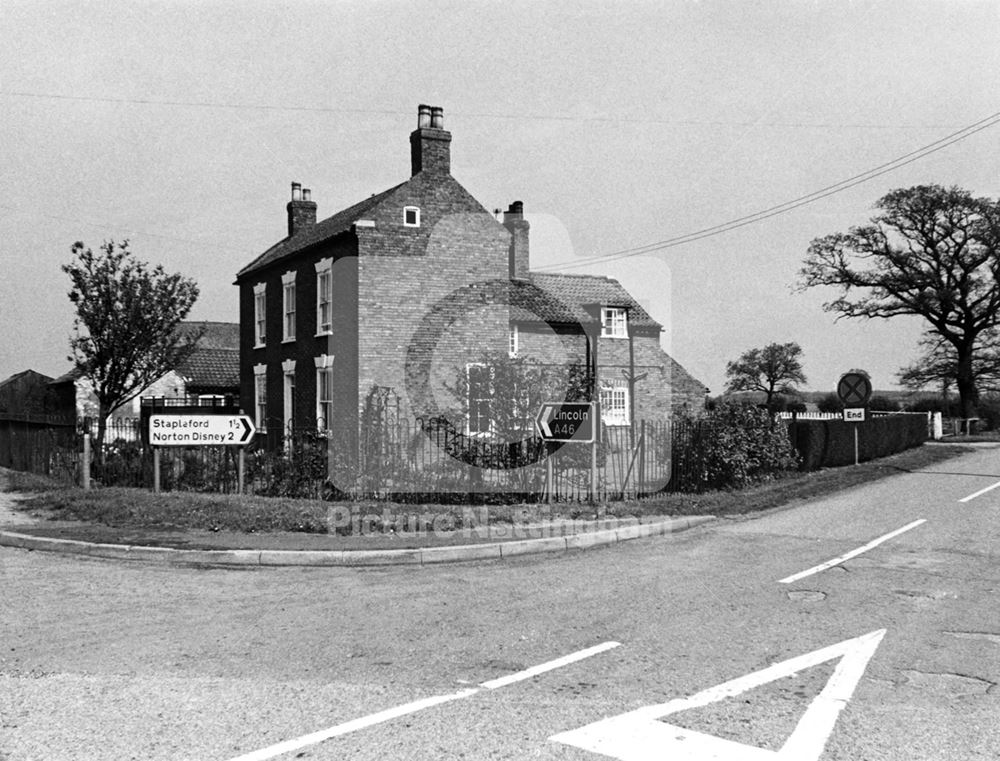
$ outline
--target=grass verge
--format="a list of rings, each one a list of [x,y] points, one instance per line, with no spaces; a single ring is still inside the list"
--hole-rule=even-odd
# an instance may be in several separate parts
[[[85,524],[93,527],[98,541],[113,541],[114,532],[223,532],[247,535],[276,532],[335,535],[357,549],[357,539],[370,542],[376,537],[391,540],[389,546],[465,543],[500,538],[522,538],[509,530],[471,536],[455,530],[486,525],[516,525],[546,520],[573,520],[595,518],[593,508],[580,504],[530,505],[474,507],[373,503],[331,503],[309,500],[217,495],[180,492],[156,495],[141,489],[107,488],[88,491],[67,487],[39,476],[6,471],[7,491],[30,492],[15,508],[35,519]],[[738,491],[721,491],[698,494],[669,494],[639,503],[610,503],[601,509],[607,517],[650,519],[654,517],[705,514],[724,516],[757,512],[837,492],[905,472],[921,469],[972,450],[964,447],[935,445],[922,447],[858,466],[800,473]],[[139,535],[130,535],[130,543],[157,543],[139,541]],[[399,544],[408,535],[415,541]],[[73,533],[63,525],[64,535]]]

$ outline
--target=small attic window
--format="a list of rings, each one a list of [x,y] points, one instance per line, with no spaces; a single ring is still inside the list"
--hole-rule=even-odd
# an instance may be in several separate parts
[[[411,227],[420,227],[420,208],[412,206],[408,206],[404,208],[404,226]]]

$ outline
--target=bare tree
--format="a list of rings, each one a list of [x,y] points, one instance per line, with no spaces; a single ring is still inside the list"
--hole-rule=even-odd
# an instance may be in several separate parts
[[[801,363],[802,350],[797,343],[791,342],[783,344],[773,343],[761,348],[751,349],[743,353],[738,359],[727,364],[726,373],[728,379],[726,392],[745,391],[760,391],[766,394],[765,403],[769,411],[773,411],[775,394],[794,393],[796,384],[802,384],[806,382]]]
[[[842,295],[823,307],[844,317],[890,318],[906,314],[921,317],[929,323],[931,333],[940,338],[954,357],[954,376],[965,417],[974,417],[979,397],[973,357],[982,337],[997,327],[1000,316],[1000,207],[993,199],[974,197],[965,190],[932,185],[893,190],[875,204],[879,212],[867,225],[819,238],[811,243],[801,274],[801,287],[832,286]]]
[[[929,332],[920,340],[921,356],[911,365],[901,368],[897,376],[901,385],[915,391],[931,387],[940,388],[946,396],[947,391],[955,386],[958,372],[958,357],[954,346],[940,336]],[[995,329],[981,335],[973,354],[972,367],[977,392],[997,392],[1000,388],[1000,336]]]
[[[107,416],[123,403],[169,371],[190,354],[199,338],[195,334],[180,335],[178,328],[199,295],[194,281],[179,274],[167,274],[159,264],[154,268],[134,258],[127,242],[106,241],[96,254],[79,241],[72,246],[74,261],[61,267],[71,280],[69,296],[75,307],[74,334],[70,342],[75,368],[92,383],[99,410],[95,452],[100,463]]]

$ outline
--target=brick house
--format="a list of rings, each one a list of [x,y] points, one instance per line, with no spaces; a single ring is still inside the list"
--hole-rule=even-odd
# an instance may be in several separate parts
[[[287,210],[287,235],[239,270],[241,406],[254,415],[259,428],[284,435],[288,428],[356,432],[378,389],[392,393],[402,414],[424,420],[456,405],[448,384],[462,368],[472,368],[485,348],[565,367],[590,361],[586,330],[599,331],[598,372],[607,425],[629,425],[633,418],[666,416],[678,404],[702,408],[706,389],[659,348],[660,327],[617,281],[601,277],[530,273],[527,223],[521,202],[512,203],[500,222],[450,175],[450,133],[443,128],[443,109],[419,106],[417,128],[410,136],[411,178],[320,221],[309,190],[294,182]],[[631,385],[622,370],[643,378]],[[475,433],[480,424],[467,421],[466,430]]]

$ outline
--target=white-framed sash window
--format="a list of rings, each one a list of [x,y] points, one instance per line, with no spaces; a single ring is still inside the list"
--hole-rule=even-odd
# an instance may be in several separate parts
[[[626,380],[612,380],[610,381],[602,381],[600,391],[601,414],[602,422],[608,426],[627,426],[631,424],[630,415],[629,388]]]
[[[332,333],[332,258],[326,258],[316,263],[316,335],[326,335]]]
[[[333,401],[333,364],[334,356],[324,354],[314,358],[316,373],[316,411],[317,429],[324,434],[332,431],[334,410]]]
[[[262,432],[266,431],[267,411],[267,366],[264,364],[259,364],[254,366],[253,370],[254,374],[254,399],[255,421],[256,428]]]
[[[293,430],[295,418],[295,360],[287,360],[282,362],[283,380],[283,418],[284,430],[286,437],[290,437]]]
[[[262,348],[266,342],[266,283],[262,282],[254,285],[253,289],[254,293],[254,323],[255,327],[254,338],[254,348]]]
[[[282,277],[283,330],[283,342],[287,342],[294,341],[296,337],[296,290],[295,279],[296,273],[293,271],[285,273]]]

